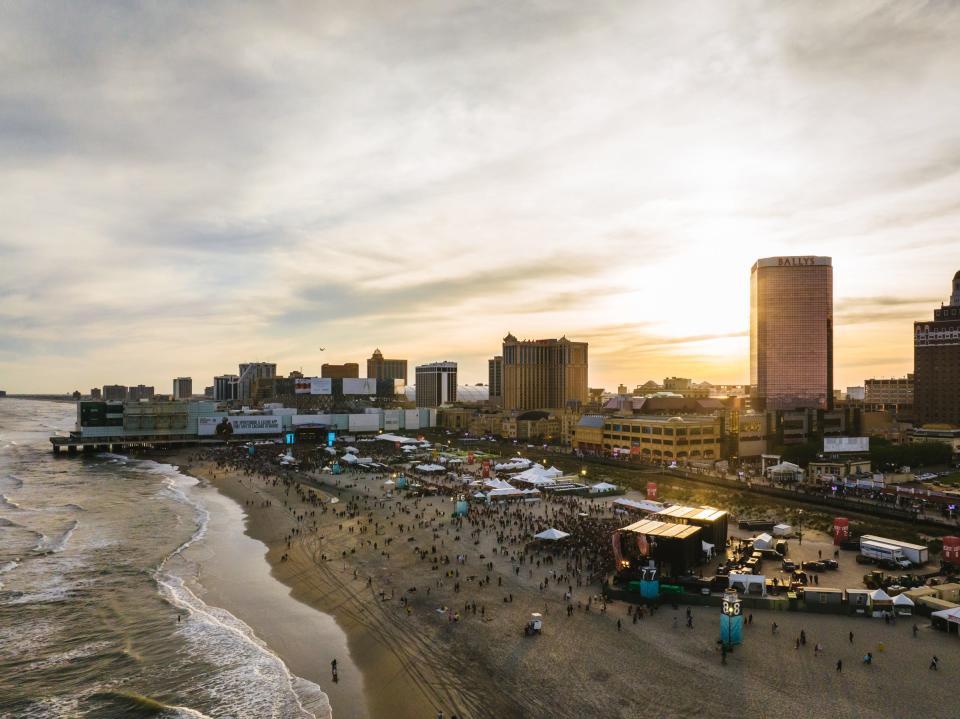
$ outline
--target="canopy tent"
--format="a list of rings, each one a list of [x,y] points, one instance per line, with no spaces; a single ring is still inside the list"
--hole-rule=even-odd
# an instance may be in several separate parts
[[[752,544],[755,549],[772,549],[774,543],[773,538],[769,533],[762,533],[752,539]]]
[[[664,509],[665,504],[649,500],[644,500],[638,501],[625,498],[619,498],[613,501],[614,505],[633,511],[637,511],[647,513],[658,513]]]
[[[909,597],[904,594],[899,594],[893,598],[893,610],[897,615],[908,616],[913,613],[914,603]]]
[[[341,459],[342,462],[349,464],[356,464],[358,461],[357,457],[353,454],[345,454]]]
[[[881,588],[878,588],[870,592],[869,596],[871,603],[881,603],[888,604],[892,602],[892,597]]]
[[[519,498],[524,496],[522,491],[512,487],[507,488],[502,488],[492,489],[487,493],[487,497],[491,499]]]
[[[731,572],[728,576],[728,586],[737,590],[744,594],[758,594],[762,596],[766,596],[766,580],[764,575],[739,574]]]
[[[356,448],[352,446],[348,446],[343,450],[347,453],[354,454],[358,454],[359,450]]]
[[[357,457],[357,463],[361,465],[372,465],[376,464],[372,457]]]
[[[417,440],[410,438],[392,434],[380,434],[375,437],[375,439],[383,441],[398,443],[402,445],[415,444]]]
[[[776,536],[783,536],[787,535],[791,533],[792,529],[791,525],[781,523],[773,526],[773,534]]]
[[[331,447],[325,447],[324,449],[326,453],[333,455],[337,455],[337,450]]]
[[[493,489],[516,489],[507,482],[503,480],[497,479],[489,479],[484,481],[484,486]]]
[[[481,492],[477,491],[479,492],[476,492],[471,496],[475,499],[487,499],[486,495]]]
[[[936,618],[947,622],[960,624],[960,607],[954,607],[937,611],[931,613],[931,618]]]
[[[531,467],[533,463],[532,460],[520,457],[509,459],[506,463],[498,463],[494,465],[494,470],[509,472],[522,470]]]
[[[424,472],[428,473],[441,471],[442,472],[446,470],[443,466],[436,464],[419,464],[414,467],[414,469],[420,472]]]
[[[570,536],[570,534],[553,528],[550,528],[534,535],[534,539],[556,541]]]
[[[392,486],[396,484],[393,480],[389,479],[384,482],[385,487],[386,486]]]
[[[606,492],[613,491],[617,489],[617,485],[606,482],[600,482],[589,487],[592,493],[601,493]]]

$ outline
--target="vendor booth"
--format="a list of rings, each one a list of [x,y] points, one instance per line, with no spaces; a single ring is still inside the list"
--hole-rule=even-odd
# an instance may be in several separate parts
[[[960,635],[960,607],[953,608],[937,611],[931,613],[931,619],[933,626],[943,631],[954,634]]]
[[[909,597],[904,594],[899,594],[892,599],[894,613],[899,616],[909,616],[913,614],[914,602]]]

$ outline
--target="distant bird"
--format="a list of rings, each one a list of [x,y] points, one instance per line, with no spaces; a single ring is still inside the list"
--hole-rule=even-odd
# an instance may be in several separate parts
[[[326,350],[324,349],[326,348],[321,347],[319,349],[321,352]]]

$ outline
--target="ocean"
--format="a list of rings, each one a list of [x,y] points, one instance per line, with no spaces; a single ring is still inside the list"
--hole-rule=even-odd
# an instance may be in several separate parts
[[[54,457],[47,437],[73,428],[76,410],[73,404],[7,399],[0,400],[0,717],[34,718],[205,717],[320,719],[331,715],[327,697],[317,685],[292,675],[281,659],[245,623],[226,610],[206,604],[192,579],[200,573],[190,550],[204,544],[210,519],[203,488],[172,465],[108,454]]]

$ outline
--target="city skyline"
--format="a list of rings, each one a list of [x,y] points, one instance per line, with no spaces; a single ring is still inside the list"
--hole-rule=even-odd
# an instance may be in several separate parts
[[[7,49],[0,89],[0,206],[7,221],[0,246],[0,309],[0,387],[10,392],[72,391],[115,382],[169,386],[173,376],[192,376],[199,387],[255,358],[319,376],[322,363],[363,362],[375,346],[416,366],[442,356],[457,361],[462,383],[483,382],[504,333],[590,342],[590,385],[608,388],[676,375],[720,383],[749,382],[749,270],[758,257],[826,254],[834,260],[835,389],[913,371],[912,323],[949,298],[949,280],[960,265],[956,244],[959,110],[960,8],[879,3],[756,7],[705,3],[689,8],[599,2],[586,16],[581,5],[486,7],[467,15],[450,3],[424,2],[394,8],[385,2],[323,10],[293,3],[282,10],[212,4],[196,7],[4,7],[0,38]]]

